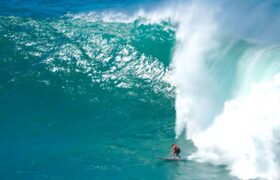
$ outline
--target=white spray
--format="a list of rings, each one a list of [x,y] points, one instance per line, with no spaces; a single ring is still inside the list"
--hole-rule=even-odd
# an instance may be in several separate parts
[[[177,32],[177,45],[173,59],[173,78],[176,88],[176,109],[177,111],[176,132],[177,136],[187,129],[187,137],[193,139],[200,133],[206,129],[211,121],[211,113],[213,117],[213,108],[212,110],[214,99],[211,98],[215,92],[215,84],[214,80],[206,69],[205,58],[204,58],[208,51],[215,47],[216,43],[213,36],[216,32],[216,26],[213,20],[214,12],[210,12],[206,7],[202,8],[203,6],[193,5],[189,7],[184,16],[181,17],[179,26]]]
[[[207,56],[219,46],[219,41],[217,38],[219,34],[219,28],[215,21],[215,16],[216,10],[211,10],[200,4],[195,3],[188,8],[178,20],[180,22],[177,32],[177,45],[173,59],[173,80],[176,87],[176,135],[178,136],[186,131],[186,137],[192,140],[198,151],[189,157],[192,159],[203,162],[208,162],[227,165],[232,175],[242,179],[262,178],[263,179],[279,179],[279,155],[280,121],[280,75],[253,82],[250,73],[256,73],[252,70],[249,74],[244,67],[242,57],[238,67],[236,80],[238,85],[236,88],[235,96],[224,103],[224,108],[221,113],[217,108],[216,99],[219,95],[219,83],[211,73],[207,66]],[[249,59],[250,55],[246,54],[244,58]],[[243,92],[246,85],[246,93]],[[259,53],[254,53],[253,57]],[[251,62],[255,64],[259,62]]]

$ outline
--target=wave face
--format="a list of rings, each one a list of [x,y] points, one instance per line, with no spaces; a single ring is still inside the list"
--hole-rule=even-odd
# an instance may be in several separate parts
[[[54,79],[58,78],[63,89],[70,94],[74,93],[89,93],[87,88],[94,87],[101,87],[109,90],[113,88],[126,89],[133,89],[137,87],[156,93],[158,92],[171,97],[170,93],[173,89],[169,82],[170,71],[168,67],[175,38],[175,32],[167,22],[155,24],[144,24],[142,19],[135,19],[129,20],[127,17],[127,22],[122,22],[121,18],[117,15],[110,20],[110,15],[106,16],[98,16],[95,14],[82,14],[78,15],[70,15],[54,20],[36,20],[27,18],[13,17],[1,17],[1,43],[6,45],[1,50],[1,55],[3,60],[1,66],[5,67],[2,71],[2,79],[8,88],[17,82],[29,81],[36,76],[36,82],[44,86],[49,87],[55,84]],[[72,81],[80,81],[73,89]]]
[[[175,30],[168,21],[149,23],[147,18],[139,16],[132,17],[118,13],[92,13],[69,14],[61,17],[43,18],[31,18],[16,16],[0,16],[0,99],[1,129],[0,138],[1,152],[0,159],[1,179],[111,179],[112,177],[133,179],[139,171],[143,172],[143,179],[148,176],[153,179],[166,177],[166,166],[157,169],[154,165],[155,157],[160,156],[164,157],[166,151],[159,150],[168,148],[174,134],[172,127],[175,116],[174,99],[174,88],[170,83],[170,70],[169,66],[175,41]]]
[[[197,149],[196,153],[192,154],[189,158],[202,162],[210,162],[215,164],[226,165],[232,175],[242,179],[280,179],[279,164],[279,142],[280,122],[279,118],[280,88],[279,78],[280,66],[280,51],[278,33],[272,26],[279,27],[279,21],[272,18],[272,13],[279,18],[279,13],[273,13],[277,10],[276,2],[266,3],[256,2],[239,4],[230,2],[216,3],[210,5],[203,1],[199,1],[188,6],[188,10],[183,17],[179,18],[180,24],[176,34],[177,45],[173,59],[173,79],[176,86],[176,131],[177,137],[185,131],[188,139],[192,140]],[[259,21],[256,16],[260,16],[264,19]],[[230,23],[235,23],[236,28]]]

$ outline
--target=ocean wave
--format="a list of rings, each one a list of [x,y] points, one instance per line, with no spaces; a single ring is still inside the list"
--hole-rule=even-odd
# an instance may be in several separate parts
[[[260,23],[256,30],[252,31],[258,21],[251,15],[264,15],[262,22],[266,22],[271,15],[267,11],[271,6],[266,3],[253,6],[246,4],[239,12],[237,4],[226,1],[222,3],[211,3],[204,1],[176,3],[146,12],[141,10],[132,15],[117,12],[89,13],[70,14],[60,17],[41,20],[37,19],[17,17],[0,17],[0,41],[7,47],[0,50],[1,66],[5,67],[1,72],[1,77],[6,86],[16,89],[21,82],[26,81],[33,85],[37,82],[45,88],[59,85],[67,95],[87,93],[91,96],[97,88],[104,90],[109,94],[116,91],[115,96],[135,97],[134,100],[145,101],[150,99],[150,94],[162,95],[168,98],[176,96],[176,133],[177,137],[185,132],[188,139],[192,140],[198,151],[188,158],[199,161],[226,165],[232,175],[242,179],[260,178],[269,179],[279,179],[279,159],[278,154],[279,120],[279,48],[276,29],[278,20],[273,18],[272,23]],[[246,12],[250,7],[255,10],[246,17]],[[87,97],[91,102],[99,97]],[[244,17],[236,16],[240,12]],[[244,26],[238,27],[237,22]]]

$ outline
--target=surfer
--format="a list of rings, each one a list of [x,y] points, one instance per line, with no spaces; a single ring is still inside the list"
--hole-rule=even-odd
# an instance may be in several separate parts
[[[175,156],[179,158],[180,160],[181,158],[179,155],[181,151],[181,150],[178,145],[174,144],[172,144],[172,156]]]

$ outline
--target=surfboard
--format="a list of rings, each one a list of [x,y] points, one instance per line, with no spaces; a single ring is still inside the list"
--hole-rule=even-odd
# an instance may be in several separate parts
[[[156,158],[158,159],[168,161],[187,161],[187,159],[184,159],[180,158],[182,159],[176,158]]]

